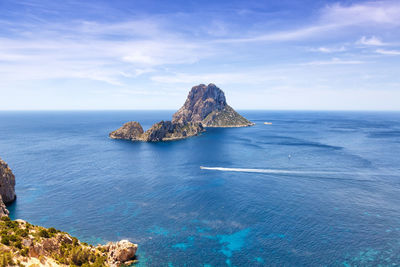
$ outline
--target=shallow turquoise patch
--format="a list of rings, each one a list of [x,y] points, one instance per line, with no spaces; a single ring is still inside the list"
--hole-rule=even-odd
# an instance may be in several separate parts
[[[259,263],[264,263],[265,262],[263,258],[259,257],[255,257],[255,261]]]
[[[223,246],[221,250],[220,250],[225,256],[229,258],[231,257],[233,252],[239,250],[244,246],[245,240],[250,231],[250,227],[245,229],[237,232],[230,235],[221,235],[217,236],[219,240],[219,243],[224,245]]]

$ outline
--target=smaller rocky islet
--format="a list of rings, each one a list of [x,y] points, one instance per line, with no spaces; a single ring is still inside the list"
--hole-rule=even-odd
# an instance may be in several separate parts
[[[118,129],[110,133],[109,137],[113,139],[124,139],[134,141],[138,141],[153,142],[178,140],[197,135],[205,131],[206,127],[245,127],[255,125],[231,108],[227,103],[224,92],[214,84],[206,85],[202,84],[192,87],[184,104],[173,116],[172,121],[163,121],[156,123],[145,132],[139,122],[134,121],[128,122]]]

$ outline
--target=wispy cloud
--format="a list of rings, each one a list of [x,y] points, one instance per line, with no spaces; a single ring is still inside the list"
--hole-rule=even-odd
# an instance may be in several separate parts
[[[328,53],[333,53],[342,52],[346,51],[346,48],[343,46],[339,46],[341,47],[324,47],[312,48],[309,50],[315,52]]]
[[[323,61],[313,61],[300,64],[303,65],[311,65],[309,66],[318,65],[348,65],[361,64],[365,63],[364,61],[354,60],[344,60],[337,58],[332,58],[331,60]]]
[[[12,80],[17,80],[67,78],[83,78],[105,82],[115,85],[122,85],[122,78],[133,77],[154,71],[159,66],[165,67],[170,64],[191,64],[214,54],[212,48],[201,42],[195,42],[181,38],[170,32],[162,30],[162,25],[155,22],[149,23],[141,21],[120,22],[104,24],[83,21],[74,23],[76,27],[73,31],[60,24],[52,24],[45,28],[35,27],[40,29],[32,33],[28,31],[20,31],[17,36],[4,37],[0,39],[0,69],[3,79]],[[19,75],[22,69],[25,75]]]
[[[382,40],[378,38],[374,36],[373,36],[369,38],[365,36],[364,36],[357,41],[358,45],[359,44],[371,46],[382,46],[386,45],[385,43],[381,41]]]
[[[266,33],[245,37],[217,40],[217,42],[226,43],[241,43],[250,42],[273,41],[287,41],[304,40],[310,38],[325,38],[329,33],[342,34],[348,33],[343,28],[361,27],[362,28],[375,28],[383,25],[386,27],[396,27],[400,25],[400,3],[397,1],[384,1],[378,2],[372,1],[363,3],[351,5],[343,5],[339,3],[327,6],[321,10],[318,17],[313,24],[303,26],[298,28],[282,31],[278,31]],[[371,39],[364,38],[365,43],[377,44],[378,40],[373,38]]]
[[[393,55],[395,56],[400,55],[400,50],[388,50],[382,49],[378,49],[377,48],[376,53],[384,55]]]

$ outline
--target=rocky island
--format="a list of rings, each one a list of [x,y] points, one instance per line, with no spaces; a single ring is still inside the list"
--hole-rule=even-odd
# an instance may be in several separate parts
[[[197,135],[202,132],[208,127],[246,127],[254,124],[242,116],[227,104],[224,92],[214,84],[205,85],[201,84],[192,88],[184,104],[173,116],[172,121],[162,121],[153,125],[153,126],[145,132],[139,122],[134,121],[125,123],[122,127],[110,133],[109,137],[113,139],[124,139],[134,141],[156,142],[157,141],[169,141],[182,139]]]
[[[67,233],[51,228],[46,228],[34,225],[22,220],[12,220],[8,217],[9,213],[5,205],[15,200],[16,196],[15,191],[15,177],[6,163],[0,159],[0,231],[1,235],[0,246],[0,266],[108,266],[128,266],[135,262],[135,256],[138,246],[126,240],[122,240],[118,242],[110,242],[105,245],[94,246],[80,241]]]

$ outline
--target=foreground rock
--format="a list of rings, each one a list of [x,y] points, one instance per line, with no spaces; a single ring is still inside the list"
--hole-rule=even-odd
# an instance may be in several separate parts
[[[4,216],[8,216],[9,214],[9,212],[7,208],[6,207],[6,206],[3,201],[1,195],[0,196],[0,218],[2,218]]]
[[[0,159],[0,266],[117,266],[128,265],[134,262],[137,245],[125,240],[115,243],[110,242],[105,246],[100,245],[96,247],[84,243],[64,232],[51,228],[47,229],[43,227],[32,225],[25,221],[21,220],[12,221],[8,216],[9,212],[3,202],[5,198],[7,203],[15,199],[15,178],[7,164]]]
[[[109,134],[110,138],[115,139],[123,139],[135,141],[139,141],[152,142],[177,140],[195,136],[204,131],[204,127],[244,127],[253,125],[255,124],[249,121],[238,113],[231,107],[227,104],[224,92],[213,84],[206,85],[202,84],[192,88],[184,104],[173,116],[172,121],[163,121],[156,123],[149,129],[145,133],[139,122],[130,122],[126,123],[120,128],[114,131]]]
[[[133,263],[138,246],[137,245],[132,243],[127,240],[122,240],[116,243],[110,242],[105,245],[100,247],[103,250],[108,253],[107,260],[110,266],[119,266],[123,264],[125,265],[129,265]]]
[[[22,264],[29,266],[35,263],[41,266],[114,266],[130,265],[135,262],[135,256],[138,246],[126,240],[120,241],[115,243],[111,242],[106,245],[93,246],[82,242],[66,233],[52,228],[47,229],[39,226],[32,225],[22,220],[11,221],[8,217],[3,217],[0,221],[1,238],[0,249],[0,253],[3,266],[12,266]]]
[[[239,114],[227,104],[224,92],[219,88],[213,84],[206,85],[201,84],[192,88],[184,104],[173,116],[173,123],[181,123],[194,122],[201,123],[205,127],[244,127],[253,125],[253,123],[249,121]]]

